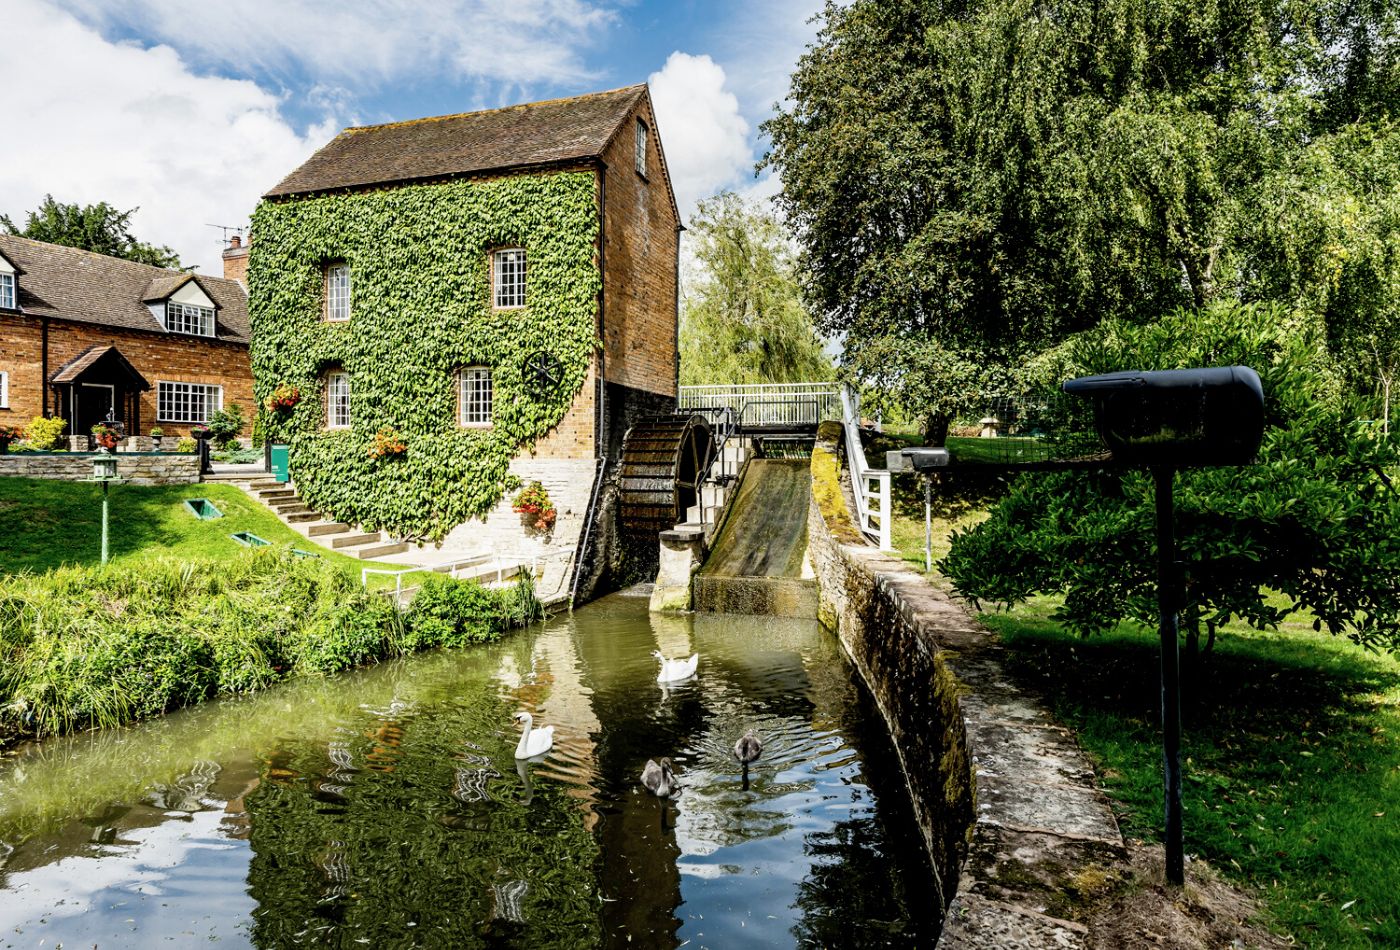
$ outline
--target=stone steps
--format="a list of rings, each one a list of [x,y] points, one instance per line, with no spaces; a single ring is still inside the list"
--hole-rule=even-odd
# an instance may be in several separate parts
[[[301,523],[296,527],[310,538],[324,537],[349,532],[350,526],[342,522],[328,521],[322,520],[308,523]]]
[[[332,537],[330,545],[332,549],[339,550],[350,547],[376,543],[383,540],[381,534],[377,532],[371,533],[348,533],[343,534]]]
[[[389,542],[385,543],[373,544],[351,549],[345,549],[342,553],[350,553],[352,549],[355,556],[361,559],[370,560],[401,553],[408,550],[409,546],[406,542]]]

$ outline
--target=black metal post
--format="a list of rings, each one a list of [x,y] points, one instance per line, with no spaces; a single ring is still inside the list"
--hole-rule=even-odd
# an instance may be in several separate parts
[[[1173,467],[1154,467],[1158,569],[1159,627],[1161,654],[1161,702],[1164,762],[1166,881],[1178,885],[1184,884],[1184,858],[1182,804],[1180,681],[1177,613],[1179,601],[1174,532]]]

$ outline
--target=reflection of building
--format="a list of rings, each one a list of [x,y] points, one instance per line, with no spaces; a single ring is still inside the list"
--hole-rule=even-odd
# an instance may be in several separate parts
[[[169,435],[184,434],[221,407],[236,402],[251,410],[252,392],[246,300],[241,284],[220,278],[174,271],[72,248],[0,234],[0,423],[21,426],[37,415],[64,417],[70,435],[86,435],[93,424],[112,416],[131,435],[144,435],[157,424]]]

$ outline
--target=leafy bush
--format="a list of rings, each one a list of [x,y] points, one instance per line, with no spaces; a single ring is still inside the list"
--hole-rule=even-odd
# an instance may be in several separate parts
[[[194,453],[197,449],[197,444],[196,440],[190,437],[181,437],[176,444],[176,452],[181,453]]]
[[[36,416],[29,422],[25,428],[26,439],[33,448],[39,451],[50,451],[58,447],[67,425],[66,419],[58,418],[47,418],[43,416]]]
[[[1315,624],[1369,646],[1400,650],[1400,498],[1393,484],[1400,444],[1381,436],[1378,424],[1359,421],[1340,394],[1335,366],[1316,327],[1292,320],[1273,307],[1223,306],[1208,311],[1181,313],[1146,328],[1111,322],[1064,347],[1048,376],[1053,379],[1112,370],[1243,364],[1257,369],[1264,384],[1266,425],[1257,465],[1183,471],[1176,475],[1176,527],[1184,577],[1183,628],[1193,646],[1204,627],[1208,646],[1219,626],[1236,618],[1262,630],[1303,609],[1313,613]],[[1110,471],[1021,475],[987,522],[955,535],[942,566],[966,597],[1011,604],[1039,592],[1064,596],[1055,619],[1084,634],[1104,630],[1126,618],[1155,623],[1154,503],[1151,476],[1144,471]],[[1281,607],[1269,592],[1285,596]]]
[[[209,420],[208,427],[215,445],[223,447],[234,441],[241,433],[246,423],[241,406],[237,403],[231,403],[227,406],[213,413]]]
[[[503,591],[490,590],[475,582],[434,575],[425,580],[413,600],[408,617],[408,637],[411,650],[438,647],[458,647],[470,643],[495,641],[505,630],[525,625],[541,617],[543,612],[534,594],[532,577],[524,573],[516,585]]]

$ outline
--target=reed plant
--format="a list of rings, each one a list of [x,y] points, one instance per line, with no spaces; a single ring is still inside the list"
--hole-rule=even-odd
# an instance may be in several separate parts
[[[137,565],[64,567],[41,574],[0,578],[0,740],[7,734],[51,735],[78,728],[114,726],[209,698],[258,690],[291,676],[330,674],[420,649],[485,641],[539,618],[541,610],[528,577],[515,587],[495,591],[467,581],[436,579],[404,615],[389,598],[366,590],[336,564],[295,556],[287,549],[259,549],[215,561],[148,560]]]

